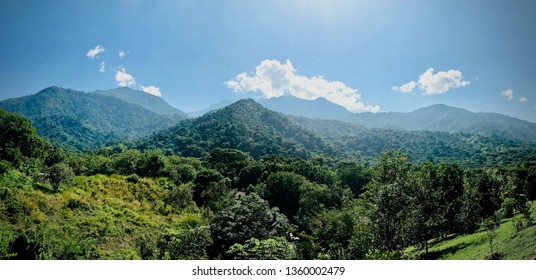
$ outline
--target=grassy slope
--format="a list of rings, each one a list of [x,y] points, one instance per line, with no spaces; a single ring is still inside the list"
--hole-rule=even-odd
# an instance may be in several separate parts
[[[530,227],[524,228],[516,233],[514,223],[522,216],[518,215],[512,218],[502,220],[501,226],[496,230],[496,234],[493,242],[495,251],[503,254],[503,259],[520,260],[533,258],[536,253],[536,224],[533,223]],[[473,234],[460,236],[438,243],[431,247],[430,252],[433,258],[452,260],[471,260],[486,259],[490,253],[489,240],[487,231],[483,230]],[[536,214],[536,210],[534,206],[532,215],[534,222]]]
[[[93,255],[81,258],[102,259],[140,259],[138,249],[143,237],[156,237],[163,233],[180,231],[185,224],[196,224],[202,222],[202,216],[186,209],[174,209],[164,202],[168,192],[167,186],[169,182],[164,179],[141,179],[136,183],[126,182],[124,176],[117,175],[109,176],[99,175],[86,177],[80,176],[76,178],[76,186],[64,188],[59,193],[52,193],[45,190],[33,189],[27,179],[16,170],[0,177],[0,183],[7,179],[17,185],[16,196],[23,209],[27,209],[27,215],[21,214],[12,227],[16,233],[29,228],[36,228],[41,235],[40,241],[47,243],[46,247],[52,248],[70,246],[65,244],[69,243],[74,246],[94,248]],[[0,215],[0,225],[7,220]]]

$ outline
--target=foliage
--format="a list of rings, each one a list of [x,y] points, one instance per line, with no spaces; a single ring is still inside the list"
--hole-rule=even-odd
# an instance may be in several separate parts
[[[39,134],[51,140],[52,143],[71,148],[81,150],[93,148],[115,141],[139,138],[173,125],[185,117],[181,115],[161,115],[143,107],[111,96],[87,93],[56,87],[50,87],[40,91],[36,94],[7,100],[0,102],[0,108],[23,115],[33,121]]]
[[[244,245],[236,244],[230,247],[226,254],[227,259],[240,260],[287,260],[292,258],[294,249],[292,245],[282,237],[278,237],[272,239],[260,240],[253,238],[246,241]]]
[[[205,120],[220,124],[219,115],[242,120],[244,113],[252,113],[252,118],[243,118],[245,136],[254,138],[263,134],[274,146],[263,146],[271,151],[254,155],[249,151],[226,148],[215,142],[204,147],[217,147],[206,150],[203,158],[184,157],[163,146],[159,149],[135,149],[124,143],[78,154],[72,154],[41,139],[23,118],[7,113],[1,114],[13,135],[2,135],[8,141],[0,143],[2,155],[0,159],[0,257],[20,259],[261,259],[380,259],[435,258],[466,249],[458,247],[443,251],[438,245],[473,234],[478,241],[468,243],[480,253],[470,258],[498,257],[522,258],[536,246],[532,240],[534,215],[530,206],[534,199],[535,167],[530,161],[513,165],[469,168],[462,164],[428,161],[421,163],[401,151],[384,151],[381,156],[371,161],[358,160],[315,153],[330,146],[314,146],[316,140],[311,139],[313,147],[305,154],[286,153],[281,150],[289,147],[277,133],[302,141],[306,134],[295,136],[304,128],[288,125],[282,116],[264,112],[251,101],[245,101],[204,119],[191,120],[208,139],[217,139],[223,131],[239,142],[247,138],[225,129],[227,122],[216,132]],[[260,128],[271,131],[266,133],[248,129],[249,125],[264,122],[267,117],[271,124]],[[499,228],[497,214],[507,219]],[[517,246],[524,253],[512,253]],[[24,143],[31,146],[18,147]]]
[[[240,200],[235,204],[224,209],[216,215],[212,224],[212,237],[214,241],[214,255],[216,256],[220,252],[226,252],[233,244],[244,244],[250,238],[265,239],[281,236],[285,236],[293,230],[287,219],[284,215],[280,214],[277,208],[270,208],[267,202],[259,197],[257,194],[253,193],[246,196]]]
[[[274,154],[306,158],[315,152],[326,151],[333,154],[333,148],[327,145],[317,136],[313,133],[280,114],[266,109],[252,100],[241,100],[220,110],[206,114],[196,119],[184,121],[173,127],[162,131],[137,143],[137,149],[153,149],[158,148],[171,153],[185,156],[202,157],[209,155],[210,151],[219,148],[225,148],[237,149],[247,153],[254,158]]]
[[[9,113],[1,109],[0,110],[0,160],[2,160],[5,167],[8,162],[12,166],[19,168],[28,158],[37,158],[43,160],[46,158],[46,151],[48,143],[37,136],[35,132],[35,129],[28,120],[18,115]]]
[[[175,260],[180,259],[190,260],[205,259],[207,258],[207,252],[209,247],[212,243],[209,226],[201,226],[189,227],[181,230],[177,233],[169,233],[160,238],[161,240],[158,245],[160,250],[164,254],[160,258],[167,259],[171,259]]]

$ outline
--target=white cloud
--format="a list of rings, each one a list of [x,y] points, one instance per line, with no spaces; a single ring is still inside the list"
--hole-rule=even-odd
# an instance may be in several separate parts
[[[118,54],[119,57],[122,58],[127,55],[127,52],[121,51],[119,51]]]
[[[141,86],[140,85],[141,90],[152,95],[156,96],[161,97],[161,93],[159,88],[155,86],[152,85],[147,87]]]
[[[455,88],[467,86],[471,83],[463,78],[461,71],[457,70],[440,71],[434,74],[434,68],[428,68],[424,73],[420,74],[418,82],[411,81],[405,84],[400,86],[396,86],[392,87],[393,90],[398,91],[405,93],[412,93],[417,84],[424,95],[440,94],[447,93],[451,88]]]
[[[377,105],[366,105],[360,101],[361,97],[361,93],[357,90],[347,86],[343,83],[339,81],[331,81],[327,80],[322,76],[307,77],[298,75],[290,60],[288,60],[283,64],[276,60],[264,60],[256,67],[255,76],[250,76],[246,73],[239,74],[233,79],[226,82],[226,84],[232,91],[237,93],[252,92],[261,92],[264,98],[269,98],[278,97],[289,94],[301,99],[312,100],[322,97],[332,102],[340,105],[351,111],[364,111],[377,112],[381,108]]]
[[[523,96],[521,98],[520,96],[519,102],[523,103],[527,101],[527,98]]]
[[[432,94],[440,94],[445,93],[452,88],[464,87],[470,84],[470,82],[463,79],[461,71],[457,70],[440,71],[433,75],[434,69],[430,68],[423,73],[419,77],[418,83],[421,90],[423,90],[425,95]]]
[[[393,90],[398,91],[405,93],[412,93],[417,84],[413,81],[411,81],[405,84],[400,86],[396,86],[392,87]]]
[[[105,68],[106,64],[105,61],[102,61],[99,65],[99,71],[101,72],[105,72]]]
[[[96,57],[99,54],[105,51],[105,50],[101,45],[97,45],[96,47],[88,51],[87,56],[92,59]]]
[[[512,89],[508,89],[501,92],[502,95],[507,97],[510,100],[514,99],[513,98],[513,91]]]
[[[125,68],[123,68],[115,72],[115,78],[119,86],[124,87],[131,86],[136,84],[134,77],[126,72]]]

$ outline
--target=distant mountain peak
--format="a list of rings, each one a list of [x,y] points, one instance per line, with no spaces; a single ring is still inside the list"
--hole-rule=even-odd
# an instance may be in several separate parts
[[[301,99],[291,95],[286,95],[279,97],[259,100],[259,103],[268,109],[289,115],[323,119],[343,119],[352,113],[342,106],[334,103],[322,97],[312,100]]]
[[[229,107],[233,106],[237,107],[238,106],[250,106],[256,108],[262,108],[262,105],[257,102],[253,99],[249,98],[245,99],[241,99],[237,101],[230,105],[229,106]]]
[[[182,122],[173,127],[141,141],[139,145],[143,147],[152,146],[163,149],[175,150],[185,156],[203,157],[214,148],[226,148],[239,149],[257,158],[258,157],[273,154],[279,154],[289,156],[308,157],[313,153],[318,153],[324,151],[331,151],[332,147],[328,146],[322,139],[311,131],[304,128],[296,122],[277,112],[271,111],[252,99],[241,99],[221,109],[206,114],[193,120]]]
[[[53,93],[64,92],[80,92],[75,90],[61,87],[57,86],[51,86],[43,89],[36,93],[39,94]]]
[[[464,133],[477,134],[483,136],[497,136],[508,139],[532,142],[536,142],[536,124],[521,120],[501,114],[491,113],[476,113],[460,108],[450,106],[443,104],[436,104],[430,106],[418,109],[408,113],[398,113],[360,114],[353,114],[346,118],[346,121],[362,125],[368,128],[387,128],[403,130],[437,131],[444,132]]]

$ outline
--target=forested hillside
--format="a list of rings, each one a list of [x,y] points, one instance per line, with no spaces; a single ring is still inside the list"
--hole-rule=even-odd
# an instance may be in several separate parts
[[[416,163],[407,159],[412,155],[387,150],[374,160],[365,162],[315,155],[305,158],[273,154],[252,156],[240,150],[215,147],[199,159],[176,154],[167,156],[162,150],[145,147],[143,151],[127,148],[121,144],[78,155],[70,154],[37,136],[29,121],[17,115],[0,110],[0,259],[410,259],[433,258],[435,253],[429,250],[429,244],[481,230],[495,230],[501,219],[515,217],[517,237],[533,231],[535,218],[531,211],[531,202],[536,199],[536,164],[524,162],[497,167],[464,168],[457,164],[435,163]],[[273,129],[281,137],[291,137],[275,129],[277,123],[289,125],[280,115],[264,114],[256,103],[246,100],[220,112],[240,119],[235,113],[248,113],[248,117],[240,120],[257,122],[258,118],[275,118]],[[483,258],[500,258],[505,255],[496,249],[484,254]],[[220,125],[225,132],[226,126],[213,119],[211,124]],[[210,120],[221,115],[215,113],[205,116]],[[262,131],[250,131],[267,137]],[[530,256],[516,255],[522,259]]]
[[[471,167],[475,167],[511,164],[521,162],[536,162],[536,149],[533,144],[496,137],[486,137],[468,134],[425,131],[407,131],[383,129],[371,129],[341,121],[291,117],[266,109],[251,99],[239,101],[222,109],[214,111],[196,119],[184,121],[173,127],[136,142],[132,147],[140,149],[161,149],[167,154],[179,154],[185,156],[203,157],[215,148],[231,148],[241,150],[256,158],[272,154],[310,158],[314,155],[368,161],[374,160],[385,150],[400,150],[409,155],[410,160],[416,162],[430,161],[456,163]]]
[[[142,149],[160,149],[169,154],[179,154],[185,156],[204,157],[212,150],[216,148],[231,148],[240,150],[248,153],[255,158],[268,155],[296,156],[306,158],[316,153],[324,153],[332,155],[337,153],[337,148],[331,146],[324,142],[321,138],[311,131],[306,129],[283,115],[266,109],[251,99],[245,99],[236,102],[222,109],[211,112],[195,119],[184,121],[173,127],[162,131],[141,141],[137,142],[136,147]]]
[[[185,117],[180,115],[163,115],[155,113],[136,104],[126,102],[114,97],[97,94],[93,94],[55,87],[51,87],[42,90],[37,94],[0,101],[0,107],[8,111],[20,114],[32,120],[37,129],[37,133],[49,139],[56,144],[80,150],[95,148],[104,144],[115,141],[138,138],[171,126]]]
[[[483,166],[506,165],[521,162],[536,162],[536,146],[530,143],[515,141],[503,137],[493,136],[487,137],[464,133],[455,133],[431,131],[407,131],[391,129],[369,129],[359,125],[333,120],[324,120],[293,117],[291,118],[305,127],[319,134],[330,143],[346,151],[346,153],[365,160],[372,160],[381,154],[385,150],[400,150],[407,154],[412,161],[421,162],[430,161],[439,162],[456,163],[466,166],[478,167]]]

